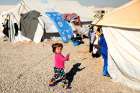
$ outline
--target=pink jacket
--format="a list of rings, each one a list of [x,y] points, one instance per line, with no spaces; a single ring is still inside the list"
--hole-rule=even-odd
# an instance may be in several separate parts
[[[54,59],[55,65],[55,67],[58,68],[64,68],[64,64],[65,66],[64,62],[69,60],[69,55],[68,55],[65,57],[60,53],[56,54],[55,55]]]

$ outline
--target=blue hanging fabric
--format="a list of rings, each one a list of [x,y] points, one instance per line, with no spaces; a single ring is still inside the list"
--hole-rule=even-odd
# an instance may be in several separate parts
[[[108,47],[106,41],[104,37],[104,35],[101,35],[99,40],[99,44],[101,48],[101,54],[103,58],[104,62],[103,69],[103,75],[105,76],[109,76],[108,69]]]
[[[71,27],[69,23],[65,20],[63,18],[62,14],[61,14],[57,12],[46,12],[47,16],[51,17],[50,18],[54,23],[60,35],[63,42],[66,43],[70,41],[73,34],[72,28]]]

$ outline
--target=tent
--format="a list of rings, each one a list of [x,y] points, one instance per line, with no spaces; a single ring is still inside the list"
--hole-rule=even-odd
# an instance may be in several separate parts
[[[0,37],[3,37],[4,36],[2,32],[3,28],[2,22],[3,23],[6,17],[5,15],[7,15],[7,12],[11,11],[11,9],[13,9],[17,6],[13,5],[8,5],[10,6],[6,5],[0,5]]]
[[[40,12],[42,13],[40,14],[46,13],[44,12],[49,11],[53,12],[54,10],[58,11],[62,13],[73,13],[73,12],[79,15],[81,20],[91,20],[90,16],[88,15],[92,15],[92,11],[96,8],[92,6],[85,6],[80,4],[80,3],[76,1],[60,0],[62,1],[52,0],[47,0],[47,3],[42,3],[42,0],[20,0],[20,3],[19,4],[14,6],[13,8],[8,11],[6,11],[7,14],[11,13],[15,16],[15,20],[16,19],[18,23],[20,19],[20,14],[23,13],[29,12],[31,10],[36,10]],[[53,24],[49,29],[51,29],[47,31],[47,33],[51,33],[51,30],[55,31],[53,32],[57,32],[59,31],[57,27],[53,26],[54,24],[54,21],[49,19],[45,14],[44,18],[40,18],[39,16],[39,23],[43,23],[44,25],[44,20],[45,18],[50,21],[45,21],[45,23],[49,22],[49,24]],[[86,33],[87,35],[87,33],[86,29],[82,29],[81,32],[85,34]],[[36,42],[39,42],[40,38],[41,37],[38,37],[35,39],[39,40]],[[38,35],[36,33],[35,36],[39,36],[39,34],[37,31]],[[40,24],[37,26],[39,26],[41,30],[41,28]],[[40,36],[41,36],[42,33],[40,33]],[[76,6],[73,8],[71,7]],[[70,3],[72,4],[69,4]],[[84,13],[85,12],[87,13]]]
[[[62,42],[68,42],[71,38],[72,34],[72,30],[70,25],[69,24],[66,20],[63,20],[63,15],[62,17],[61,13],[55,12],[55,14],[54,13],[54,12],[52,9],[49,15],[51,15],[52,13],[52,15],[56,15],[56,17],[48,16],[48,14],[44,11],[47,11],[41,6],[45,6],[46,5],[36,2],[35,1],[34,5],[30,5],[30,6],[28,5],[32,3],[28,0],[27,1],[21,0],[21,3],[16,6],[16,7],[9,11],[5,13],[6,17],[8,15],[12,16],[11,20],[12,19],[14,15],[14,19],[16,19],[16,22],[19,23],[19,19],[21,22],[20,14],[24,14],[28,16],[28,17],[23,18],[22,23],[24,24],[20,24],[22,27],[23,28],[19,30],[21,30],[21,34],[16,37],[12,37],[12,43],[14,39],[16,39],[15,42],[18,41],[19,41],[26,38],[27,37],[26,41],[27,40],[30,39],[37,43],[40,42],[44,34],[44,30],[46,34],[47,33],[58,33],[58,31],[60,35],[62,40],[64,41]],[[32,10],[34,9],[38,10],[40,13],[36,18],[35,20],[34,17],[35,16],[30,16],[31,13],[32,15],[32,11],[30,10]],[[7,32],[14,32],[13,29],[11,29]],[[40,6],[43,8],[39,8],[37,9],[36,6]],[[36,25],[32,25],[34,24],[34,22],[37,22]],[[33,23],[33,19],[34,21]],[[31,21],[28,21],[29,20]]]
[[[102,25],[103,32],[105,36],[108,46],[109,51],[108,56],[109,54],[109,58],[108,65],[109,63],[108,69],[113,81],[120,82],[132,88],[140,90],[140,11],[139,13],[140,5],[140,0],[134,0],[118,8],[112,12],[105,15],[104,18],[96,25]]]
[[[2,32],[4,28],[2,24],[5,24],[5,20],[9,19],[8,20],[8,25],[7,23],[9,30],[8,28],[9,38],[11,42],[14,42],[15,37],[14,33],[15,34],[14,24],[17,23],[18,25],[19,21],[21,12],[22,13],[24,13],[28,11],[27,7],[25,7],[23,2],[20,3],[16,5],[8,6],[9,5],[4,5],[0,6],[0,35],[1,33],[0,37],[3,37],[3,33]]]
[[[43,15],[40,15],[40,12],[36,11],[32,11],[28,12],[24,14],[23,13],[20,19],[21,31],[25,37],[26,37],[32,40],[37,43],[40,42],[43,36],[44,32],[48,33],[52,33],[56,32],[59,33],[62,40],[62,41],[66,43],[67,42],[71,39],[73,31],[72,33],[72,31],[71,27],[67,21],[63,19],[62,13],[61,15],[59,12],[47,12]]]

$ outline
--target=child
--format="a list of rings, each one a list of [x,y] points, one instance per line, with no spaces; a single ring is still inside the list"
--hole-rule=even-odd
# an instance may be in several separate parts
[[[64,71],[64,67],[65,61],[68,61],[69,59],[69,54],[65,57],[63,56],[61,52],[62,52],[63,45],[60,43],[56,43],[52,45],[52,49],[55,54],[54,57],[54,75],[50,81],[49,84],[49,86],[54,86],[57,81],[60,80],[62,81],[63,85],[67,84],[66,79],[65,72]]]

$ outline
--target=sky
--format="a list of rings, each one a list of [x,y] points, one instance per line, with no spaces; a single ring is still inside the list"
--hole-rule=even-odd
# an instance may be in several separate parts
[[[129,1],[131,0],[70,0],[73,1],[78,1],[81,5],[88,6],[93,6],[93,5],[97,7],[117,7],[123,4],[128,2]],[[16,4],[19,0],[0,0],[0,5],[12,5]],[[49,1],[47,0],[40,0],[41,2],[46,3]],[[56,0],[58,1],[60,0]]]
[[[81,2],[79,3],[86,6],[90,6],[93,5],[97,7],[117,7],[123,4],[128,2],[129,1],[131,0],[74,0],[72,1],[76,1]]]

